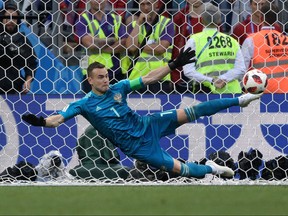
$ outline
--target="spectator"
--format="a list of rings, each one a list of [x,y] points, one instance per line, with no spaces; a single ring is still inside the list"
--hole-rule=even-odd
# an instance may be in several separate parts
[[[217,7],[210,4],[202,14],[202,22],[205,28],[202,32],[192,35],[185,46],[185,50],[189,47],[196,51],[197,62],[188,64],[183,67],[184,74],[193,81],[192,87],[193,93],[240,93],[242,92],[239,80],[241,80],[245,72],[245,66],[243,57],[241,51],[240,46],[237,41],[230,36],[220,32],[217,29],[218,24],[221,23],[221,14]]]
[[[236,0],[233,5],[233,9],[232,24],[233,27],[237,24],[243,21],[249,16],[252,14],[250,3],[250,0]]]
[[[26,11],[34,11],[35,9],[36,15],[39,15],[38,27],[37,33],[41,38],[43,43],[44,43],[50,50],[52,45],[51,42],[53,27],[52,19],[53,9],[53,1],[51,0],[37,0],[27,8],[26,7]],[[33,24],[31,19],[30,24]]]
[[[222,20],[221,31],[227,33],[229,33],[231,29],[232,25],[233,13],[233,9],[235,0],[212,0],[211,2],[220,9],[220,10],[222,14]]]
[[[140,15],[141,11],[139,11],[139,0],[127,0],[127,10],[125,14],[125,24],[128,26],[132,22],[138,19],[139,15]],[[172,14],[177,10],[174,8],[174,0],[162,1],[164,0],[157,0],[156,3],[158,11],[159,11],[161,7],[164,7],[164,9],[161,14],[157,13],[160,15],[162,15],[168,18],[171,18],[171,14]],[[182,0],[184,1],[186,0]],[[166,5],[163,5],[164,4]]]
[[[201,15],[207,6],[212,4],[210,3],[205,3],[201,0],[187,0],[187,5],[173,17],[173,21],[176,27],[174,40],[174,44],[172,54],[172,58],[178,57],[179,52],[185,45],[190,36],[194,34],[198,33],[202,31],[204,27],[201,21]],[[181,74],[182,68],[177,69],[179,70],[174,70],[171,74],[172,81],[176,84],[176,89],[180,92],[186,89],[187,91],[187,78]]]
[[[185,0],[173,0],[172,6],[173,4],[173,9],[177,11],[176,12],[183,9],[185,6],[186,8],[187,1]],[[174,12],[175,14],[175,11]]]
[[[0,93],[3,94],[24,93],[24,94],[28,93],[31,87],[31,83],[33,79],[33,74],[36,69],[38,63],[37,62],[32,45],[22,32],[19,32],[20,19],[19,18],[20,13],[15,3],[11,1],[7,1],[5,5],[5,9],[3,10],[2,15],[10,17],[10,19],[6,17],[2,19],[3,30],[0,34]]]
[[[288,12],[287,14],[288,8],[288,1],[283,0],[282,7],[279,8],[282,8],[281,13],[280,11],[281,22],[283,26],[283,29],[285,30],[283,30],[287,35],[288,31]],[[282,4],[280,3],[279,3],[280,5]]]
[[[115,12],[117,14],[122,17],[122,20],[126,19],[125,18],[126,10],[125,12],[126,6],[126,1],[124,0],[108,0],[111,5],[111,7]]]
[[[83,13],[86,8],[86,0],[63,0],[60,4],[60,9],[63,13],[64,17],[64,22],[62,28],[63,26],[64,42],[63,53],[67,54],[71,54],[73,53],[73,49],[79,44],[79,39],[74,33],[74,28],[77,21],[78,19],[79,21],[79,16]]]
[[[109,77],[112,84],[124,78],[122,72],[120,65],[121,53],[123,53],[125,44],[126,38],[125,39],[126,31],[125,26],[122,24],[121,17],[117,15],[110,11],[104,11],[107,4],[107,0],[90,0],[90,10],[87,12],[82,14],[79,21],[76,25],[76,33],[80,40],[82,45],[87,49],[89,57],[88,61],[88,65],[96,61],[100,62],[105,64],[109,70]],[[84,92],[90,91],[90,86],[87,81],[86,76],[86,70],[83,70],[84,78],[83,88]]]
[[[157,2],[159,10],[163,7],[163,10],[160,15],[162,15],[168,18],[171,18],[175,12],[178,12],[178,2],[175,2],[175,0],[158,0],[158,2]]]
[[[127,10],[125,14],[124,21],[127,26],[129,26],[133,21],[137,20],[140,13],[139,8],[139,4],[137,0],[127,0],[126,4],[127,8]]]
[[[262,6],[267,0],[250,0],[251,14],[251,15],[247,17],[244,21],[235,25],[232,34],[233,37],[242,45],[244,41],[247,37],[249,34],[257,32],[261,29],[262,23],[260,10]],[[275,22],[274,26],[277,31],[282,32],[282,30],[279,24]]]
[[[258,69],[266,73],[269,79],[268,81],[268,85],[266,89],[266,93],[288,93],[288,58],[287,54],[288,50],[288,37],[284,34],[277,31],[274,24],[277,22],[277,15],[279,11],[276,5],[267,2],[261,8],[263,24],[260,31],[256,33],[250,35],[243,43],[242,47],[245,63],[247,69]]]
[[[126,46],[130,53],[134,55],[140,52],[140,46],[143,41],[148,31],[152,29],[152,33],[147,39],[142,51],[137,62],[134,66],[133,70],[129,76],[129,79],[133,79],[138,78],[147,74],[152,70],[160,67],[166,65],[171,58],[172,41],[174,36],[174,26],[171,19],[161,16],[157,14],[157,0],[140,0],[139,3],[141,12],[137,20],[132,22],[132,23],[128,28],[129,36],[127,37]],[[170,92],[172,88],[170,73],[169,75],[165,76],[162,83],[159,82],[149,86],[150,91],[154,93],[158,92],[159,90],[163,90],[165,92]],[[156,18],[159,21],[155,22]]]

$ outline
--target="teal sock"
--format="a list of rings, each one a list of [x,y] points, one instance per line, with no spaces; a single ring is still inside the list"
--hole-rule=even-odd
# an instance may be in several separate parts
[[[211,173],[212,173],[212,168],[210,166],[197,164],[192,162],[189,162],[185,164],[183,163],[181,163],[181,168],[180,175],[184,177],[190,177],[203,178],[206,174]]]
[[[184,109],[187,116],[190,122],[195,120],[202,116],[209,116],[214,114],[222,110],[226,109],[230,107],[239,105],[239,101],[238,98],[220,98],[222,99],[217,99],[209,101],[203,102],[195,106],[189,107]]]

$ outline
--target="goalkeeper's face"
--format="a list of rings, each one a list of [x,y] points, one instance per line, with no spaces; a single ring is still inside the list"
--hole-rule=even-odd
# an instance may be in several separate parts
[[[109,88],[109,77],[108,72],[106,68],[94,68],[92,72],[88,78],[88,81],[92,88],[92,91],[96,94],[101,95],[105,94],[105,93]]]

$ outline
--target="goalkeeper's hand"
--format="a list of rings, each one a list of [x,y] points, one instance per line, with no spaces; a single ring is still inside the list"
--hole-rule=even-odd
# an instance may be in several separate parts
[[[184,51],[184,47],[180,52],[176,59],[172,60],[169,61],[168,65],[171,70],[173,70],[179,67],[181,67],[189,63],[192,63],[196,61],[195,56],[195,50],[192,50],[191,46]]]
[[[26,114],[22,116],[22,119],[26,122],[34,126],[44,126],[46,125],[46,121],[43,116],[38,117],[33,114]]]

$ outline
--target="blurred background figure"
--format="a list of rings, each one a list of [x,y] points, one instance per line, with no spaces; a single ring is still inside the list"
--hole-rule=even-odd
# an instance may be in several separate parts
[[[263,5],[267,0],[250,0],[251,13],[252,14],[245,19],[245,20],[240,23],[236,24],[233,29],[232,36],[242,45],[245,39],[247,38],[248,34],[254,33],[259,31],[260,30],[262,25],[261,14],[260,10]],[[282,32],[282,29],[280,25],[276,22],[274,26],[277,31]]]
[[[79,38],[81,43],[83,47],[87,49],[88,59],[88,66],[93,62],[97,61],[107,66],[109,73],[109,77],[112,84],[124,78],[120,64],[121,54],[125,53],[126,29],[122,22],[121,17],[115,14],[111,11],[107,11],[106,8],[108,4],[107,0],[90,0],[90,10],[82,14],[79,21],[76,25],[76,33]],[[83,73],[84,76],[83,89],[84,92],[89,92],[91,88],[86,79],[86,71],[84,68]]]
[[[3,18],[1,27],[2,29],[0,36],[0,93],[3,94],[24,93],[28,93],[31,87],[31,83],[38,63],[34,53],[33,47],[27,38],[26,38],[24,33],[19,32],[20,18],[18,17],[20,14],[16,4],[12,1],[5,2],[4,10],[2,11],[2,15],[7,17]]]
[[[212,0],[211,3],[212,3],[220,9],[222,16],[221,31],[226,33],[230,33],[230,32],[232,25],[233,12],[234,6],[234,2],[237,0]]]
[[[260,31],[256,33],[249,35],[242,45],[242,49],[247,70],[254,69],[258,69],[267,74],[268,78],[269,78],[268,85],[266,89],[267,93],[288,93],[288,58],[287,54],[288,50],[288,37],[284,34],[276,30],[275,25],[278,19],[277,19],[279,11],[278,7],[274,4],[267,2],[261,7],[261,20],[263,20],[263,25]]]
[[[196,51],[197,62],[188,64],[183,67],[184,74],[192,81],[192,93],[243,93],[239,82],[242,78],[245,72],[245,66],[239,43],[229,35],[219,32],[218,27],[221,22],[221,14],[218,8],[213,5],[209,5],[202,14],[202,22],[205,28],[202,32],[192,35],[185,46],[185,50],[189,47]]]
[[[156,0],[155,2],[156,6],[154,7],[158,9],[158,12],[162,6],[163,8],[163,10],[161,14],[157,13],[160,15],[162,15],[168,18],[172,18],[172,15],[178,12],[178,3],[175,1],[177,0]],[[138,19],[139,16],[141,12],[139,9],[140,5],[139,4],[139,0],[127,0],[127,5],[126,3],[127,8],[125,13],[125,17],[124,21],[126,25],[128,25],[132,22]],[[180,0],[183,1],[185,2],[185,0]]]
[[[138,0],[127,0],[126,4],[127,10],[126,10],[124,18],[124,22],[127,26],[137,19],[140,13],[139,9],[139,5]]]
[[[201,0],[186,0],[187,4],[184,8],[173,16],[173,22],[175,25],[175,34],[173,47],[172,54],[173,59],[178,56],[180,51],[185,45],[187,41],[192,35],[200,32],[203,30],[204,26],[201,21],[201,15],[204,11],[207,6],[212,5],[211,3],[205,3]],[[182,92],[187,90],[188,86],[187,81],[188,83],[188,78],[184,76],[182,72],[182,68],[172,71],[171,76],[172,80],[176,85],[177,91]]]
[[[108,0],[111,5],[111,7],[117,15],[121,16],[122,17],[122,21],[125,17],[126,7],[126,0]]]
[[[79,44],[79,39],[75,33],[75,25],[78,20],[79,20],[79,16],[86,10],[86,0],[63,0],[60,4],[60,10],[62,11],[64,18],[64,22],[62,26],[62,32],[64,40],[63,53],[66,54],[71,54],[73,53],[73,49]]]
[[[171,59],[172,45],[174,34],[174,25],[170,19],[157,13],[158,6],[157,4],[157,0],[139,0],[140,8],[140,13],[137,19],[131,23],[128,27],[128,31],[129,35],[126,41],[126,46],[130,53],[134,56],[140,51],[142,42],[146,39],[145,44],[137,62],[133,62],[134,66],[132,71],[129,75],[129,79],[135,79],[139,77],[148,74],[152,70],[168,64],[168,61]],[[164,78],[162,83],[157,83],[153,84],[148,87],[151,93],[156,93],[160,91],[169,92],[172,90],[172,86],[170,74]],[[147,38],[145,37],[149,31],[152,31],[151,35]]]

